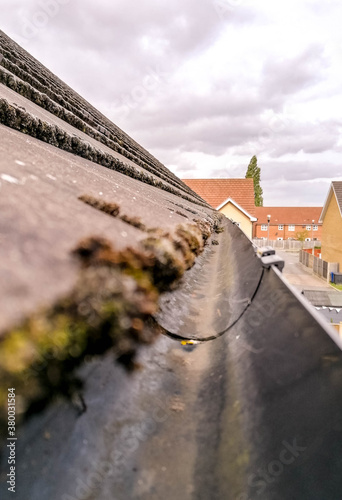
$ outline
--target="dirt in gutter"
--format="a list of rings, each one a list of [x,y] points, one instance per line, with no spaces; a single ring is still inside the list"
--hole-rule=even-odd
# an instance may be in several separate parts
[[[61,395],[71,399],[81,388],[82,384],[75,374],[75,369],[88,358],[111,350],[115,359],[129,370],[136,368],[136,355],[139,345],[152,343],[158,333],[154,322],[149,321],[158,308],[158,301],[160,294],[175,287],[184,274],[194,263],[196,256],[201,253],[208,238],[218,224],[214,219],[200,224],[179,224],[172,232],[160,229],[148,231],[146,238],[139,242],[137,247],[116,251],[108,240],[97,236],[92,236],[80,242],[72,252],[79,268],[78,278],[74,287],[68,295],[61,298],[49,307],[35,312],[20,325],[3,335],[0,344],[0,427],[6,426],[7,387],[15,387],[20,399],[21,416],[26,416],[42,409],[54,398]],[[115,209],[112,215],[117,216]]]

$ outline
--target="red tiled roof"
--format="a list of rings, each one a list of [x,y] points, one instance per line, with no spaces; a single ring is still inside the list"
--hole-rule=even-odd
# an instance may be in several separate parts
[[[270,224],[297,224],[308,225],[312,224],[313,219],[317,225],[322,211],[322,207],[255,207],[255,216],[258,219],[257,224],[267,224],[267,215],[271,215]]]
[[[254,191],[253,179],[249,178],[243,178],[233,179],[222,178],[220,179],[182,179],[185,184],[198,194],[214,208],[216,208],[229,198],[233,200],[251,215],[254,215],[255,210]]]

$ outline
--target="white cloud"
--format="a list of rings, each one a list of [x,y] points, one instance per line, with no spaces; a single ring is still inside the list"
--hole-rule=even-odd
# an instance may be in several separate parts
[[[5,0],[0,0],[2,16],[2,29],[93,104],[180,176],[192,177],[229,176],[244,176],[250,157],[256,153],[261,167],[265,203],[323,204],[329,182],[340,174],[341,131],[342,35],[340,28],[342,5],[339,0],[289,0],[285,2],[266,0],[177,0],[167,3],[154,0],[142,0],[129,6],[124,0],[94,2],[89,0],[12,0],[10,10]],[[314,181],[323,178],[324,182]]]

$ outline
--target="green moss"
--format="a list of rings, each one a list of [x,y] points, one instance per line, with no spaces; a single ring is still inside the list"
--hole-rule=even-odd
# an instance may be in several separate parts
[[[134,227],[143,231],[144,231],[147,229],[145,225],[145,223],[144,225],[139,217],[131,216],[129,216],[124,214],[124,215],[121,216],[120,219],[128,224],[132,225]]]
[[[80,195],[78,199],[98,210],[99,210],[108,214],[115,217],[119,215],[119,213],[120,209],[118,204],[111,202],[107,202],[104,200],[93,197],[85,194],[86,195]]]
[[[161,291],[166,290],[172,286],[174,282],[178,281],[183,275],[186,267],[184,261],[180,252],[177,252],[177,249],[173,243],[168,237],[168,235],[161,237],[151,235],[142,241],[142,248],[149,253],[153,260],[153,265],[149,270],[152,279],[156,287]]]
[[[202,234],[202,236],[205,242],[208,238],[209,238],[214,228],[215,224],[215,222],[214,221],[211,225],[208,221],[206,221],[199,219],[194,219],[194,221],[200,230]]]
[[[108,240],[98,237],[90,237],[80,242],[72,253],[80,264],[79,276],[71,292],[48,308],[36,312],[21,325],[3,336],[0,345],[0,425],[5,425],[7,388],[13,386],[21,396],[23,409],[30,412],[43,408],[54,396],[63,395],[70,398],[82,385],[75,375],[75,370],[86,358],[112,350],[114,357],[128,369],[134,369],[136,352],[139,345],[152,342],[158,333],[155,328],[150,327],[149,320],[157,310],[160,293],[175,286],[184,273],[193,263],[196,256],[203,250],[205,239],[197,225],[178,225],[172,233],[154,229],[137,247],[116,251]]]
[[[114,258],[106,262],[104,258],[95,264],[92,260],[92,249],[97,248],[93,240],[86,252],[83,244],[79,257],[89,263],[81,269],[78,281],[71,293],[49,308],[38,312],[31,317],[19,328],[8,333],[0,344],[0,364],[1,386],[0,390],[1,414],[0,418],[5,419],[5,404],[7,387],[14,386],[22,397],[24,410],[28,410],[37,406],[42,407],[58,394],[71,397],[74,391],[80,384],[75,375],[75,369],[89,355],[99,355],[111,348],[116,358],[126,362],[126,368],[133,368],[137,345],[153,340],[153,334],[146,332],[145,320],[157,310],[158,294],[147,273],[141,272],[138,280],[122,272],[119,266],[113,266]],[[104,253],[111,251],[115,254],[108,243],[102,245],[98,241],[97,250],[101,247]]]
[[[216,226],[214,230],[216,231],[214,232],[218,234],[224,232],[224,227],[222,226]]]
[[[176,209],[176,214],[177,214],[183,217],[188,219],[188,216],[181,212],[177,210]]]
[[[5,99],[0,98],[0,123],[29,135],[66,151],[87,159],[107,168],[117,171],[140,181],[181,197],[189,201],[208,207],[206,203],[192,197],[184,187],[183,183],[176,182],[162,173],[165,167],[161,168],[161,171],[155,167],[149,168],[147,164],[143,163],[136,157],[131,158],[127,151],[123,152],[125,156],[138,165],[143,166],[145,171],[139,170],[130,164],[125,163],[116,157],[90,145],[83,140],[70,134],[58,126],[49,124],[39,119],[22,109],[14,105],[9,104]],[[113,146],[111,149],[116,150]]]
[[[197,255],[200,253],[203,248],[204,244],[203,237],[201,231],[197,226],[193,225],[179,225],[176,230],[176,234],[187,243],[190,251]]]

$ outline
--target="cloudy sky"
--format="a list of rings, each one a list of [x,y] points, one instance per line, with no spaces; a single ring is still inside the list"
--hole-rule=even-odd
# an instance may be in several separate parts
[[[139,0],[10,0],[0,0],[1,27],[4,31],[153,154],[181,178],[230,177],[244,177],[250,158],[257,154],[264,194],[264,205],[323,205],[331,180],[342,180],[341,138],[342,122],[342,0],[182,0]]]

